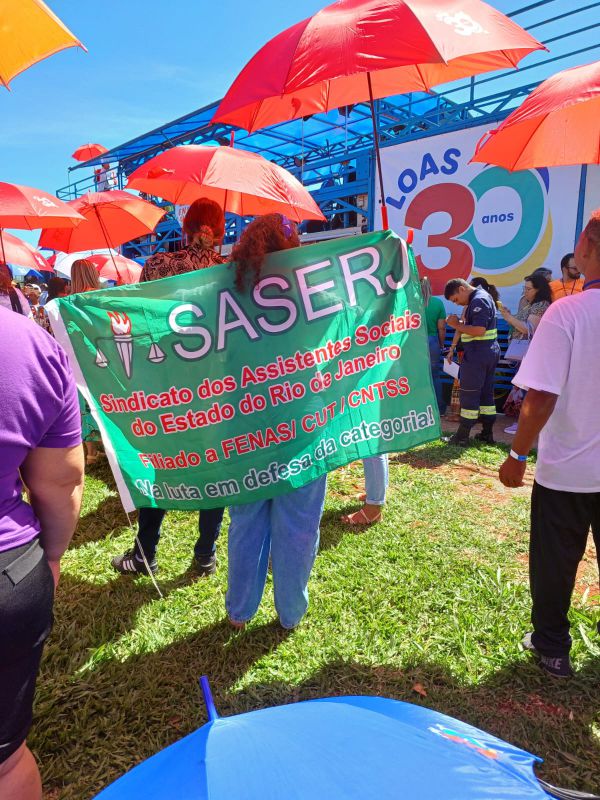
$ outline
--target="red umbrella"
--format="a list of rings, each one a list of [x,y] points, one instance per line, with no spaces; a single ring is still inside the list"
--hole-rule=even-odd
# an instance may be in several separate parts
[[[3,233],[2,237],[3,251],[6,262],[17,265],[21,267],[42,271],[54,272],[53,268],[40,252],[34,248],[28,243],[21,239],[8,233]]]
[[[97,254],[88,257],[87,260],[91,261],[98,270],[98,274],[102,278],[116,281],[120,284],[124,283],[129,284],[138,282],[143,268],[138,263],[118,254],[114,256],[101,254]]]
[[[52,195],[35,188],[0,181],[0,250],[2,254],[3,261],[6,261],[3,244],[3,228],[25,229],[29,230],[48,227],[72,228],[83,221],[83,217],[73,208]]]
[[[51,227],[56,228],[72,228],[82,222],[82,216],[71,204],[65,203],[47,192],[31,187],[8,183],[0,182],[0,228],[34,229]]]
[[[68,203],[75,209],[84,217],[84,221],[74,230],[46,230],[40,237],[39,246],[68,253],[101,248],[114,248],[128,241],[152,233],[166,211],[150,203],[125,191],[116,190],[87,194]],[[117,276],[119,269],[113,256],[111,255]]]
[[[67,204],[81,214],[84,220],[78,227],[70,230],[47,230],[42,233],[39,242],[40,247],[63,251],[68,253],[101,248],[114,248],[126,242],[152,232],[166,211],[125,191],[116,190],[96,193],[91,192]]]
[[[100,144],[92,143],[87,143],[77,148],[72,155],[72,158],[82,162],[89,160],[108,152],[108,149]]]
[[[600,60],[590,64],[572,68],[556,74],[539,85],[516,110],[512,112],[496,130],[492,131],[484,143],[480,142],[472,161],[493,164],[512,170],[580,164],[600,164]]]
[[[283,168],[254,153],[227,147],[189,145],[171,148],[146,162],[129,177],[128,188],[146,192],[180,204],[188,204],[200,197],[206,197],[215,201],[227,211],[244,216],[251,216],[277,212],[282,213],[296,221],[325,218],[309,193],[293,175]]]
[[[515,67],[526,54],[545,47],[500,12],[478,0],[376,0],[341,0],[282,32],[262,48],[240,73],[222,101],[212,122],[230,123],[252,131],[275,123],[398,93],[427,90],[438,84],[500,68]],[[377,154],[385,227],[387,223],[379,157],[378,135],[373,115],[375,144]]]

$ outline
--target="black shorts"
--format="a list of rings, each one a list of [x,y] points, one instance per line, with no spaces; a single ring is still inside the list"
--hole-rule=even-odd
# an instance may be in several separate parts
[[[0,764],[7,760],[26,739],[32,720],[32,710],[35,686],[44,643],[50,632],[53,620],[52,611],[54,595],[53,577],[43,550],[37,540],[0,553]]]

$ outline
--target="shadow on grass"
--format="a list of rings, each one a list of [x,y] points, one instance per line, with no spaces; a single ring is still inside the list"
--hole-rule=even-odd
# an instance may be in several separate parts
[[[348,513],[352,509],[349,507],[342,512],[338,510],[330,510],[325,512],[321,518],[319,551],[321,552],[336,548],[347,534],[351,534],[355,531],[348,526],[344,525],[340,522],[340,516],[344,513]],[[355,506],[359,509],[360,503]]]
[[[60,703],[60,725],[45,730],[41,722],[35,723],[31,743],[43,766],[46,786],[62,797],[64,789],[69,789],[68,797],[87,798],[114,780],[126,770],[203,724],[207,720],[198,685],[198,678],[205,673],[209,676],[217,709],[226,715],[232,712],[229,690],[256,661],[272,652],[290,634],[274,622],[253,627],[241,632],[234,631],[225,619],[206,626],[166,647],[130,657],[123,662],[108,658],[89,671],[71,676],[43,674],[38,685],[36,716],[39,720],[56,715],[56,704]],[[72,757],[75,742],[78,757]]]
[[[70,548],[74,548],[85,544],[103,539],[111,532],[129,526],[129,521],[118,496],[108,495],[102,499],[98,506],[80,517]],[[130,514],[131,521],[135,526],[137,518],[137,514]]]
[[[458,460],[467,452],[482,449],[489,446],[474,443],[468,448],[447,444],[436,443],[423,446],[416,449],[400,453],[390,454],[390,463],[407,465],[419,469],[435,469]],[[508,446],[497,443],[492,446],[502,451],[508,451]]]
[[[115,575],[114,579],[107,583],[94,583],[76,579],[64,572],[60,580],[55,611],[56,616],[53,636],[49,640],[48,649],[52,650],[60,639],[61,648],[60,663],[71,673],[80,668],[88,659],[90,651],[100,648],[107,642],[114,642],[133,627],[137,613],[145,605],[160,599],[154,586],[148,578],[137,579]],[[160,581],[159,585],[165,598],[172,591],[193,582],[188,571],[169,581]]]

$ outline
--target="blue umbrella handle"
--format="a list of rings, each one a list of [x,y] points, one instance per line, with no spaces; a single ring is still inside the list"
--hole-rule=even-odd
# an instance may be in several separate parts
[[[209,683],[207,676],[202,676],[199,681],[203,696],[208,716],[209,721],[213,721],[219,718],[219,716],[216,710]]]

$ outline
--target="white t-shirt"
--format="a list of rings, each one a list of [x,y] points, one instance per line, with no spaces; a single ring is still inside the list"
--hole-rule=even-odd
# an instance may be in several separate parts
[[[540,435],[539,441],[536,480],[542,486],[556,490],[585,493],[600,492],[600,290],[594,289],[553,302],[542,318],[527,353],[513,383],[522,388],[544,391],[558,395],[555,409]]]

